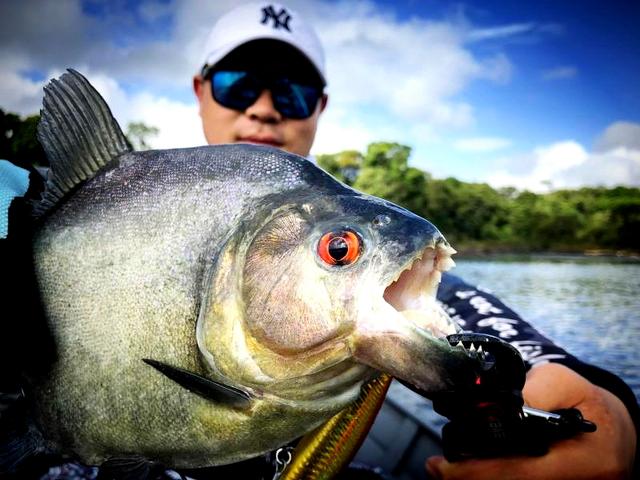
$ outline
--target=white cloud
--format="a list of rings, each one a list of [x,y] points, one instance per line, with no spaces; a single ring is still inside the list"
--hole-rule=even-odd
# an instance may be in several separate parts
[[[195,104],[186,104],[144,92],[128,95],[114,79],[100,74],[89,75],[94,86],[103,97],[110,107],[114,116],[125,132],[130,122],[141,122],[159,129],[160,133],[157,137],[148,138],[150,145],[154,148],[172,148],[189,147],[206,144]]]
[[[543,71],[541,76],[543,80],[559,80],[575,78],[577,76],[578,72],[577,68],[572,66],[560,66],[555,68]]]
[[[6,111],[26,115],[37,113],[41,105],[43,82],[34,81],[27,79],[22,76],[15,70],[0,69],[0,108]]]
[[[617,144],[609,148],[602,148],[591,152],[579,143],[570,140],[536,148],[531,153],[511,158],[501,158],[496,163],[506,166],[487,175],[484,180],[494,186],[508,186],[540,192],[562,188],[575,188],[586,185],[611,187],[621,185],[640,187],[640,149],[636,146],[621,146],[619,136]],[[640,131],[640,125],[636,124],[621,125],[618,123],[610,125],[601,138],[611,137],[621,130],[628,133]]]
[[[596,141],[595,146],[595,150],[599,152],[604,152],[616,149],[621,147],[640,151],[640,124],[629,122],[620,121],[614,123],[607,127],[603,133]]]
[[[532,22],[527,23],[521,23],[495,27],[472,29],[467,35],[468,40],[473,41],[481,41],[505,38],[532,32],[536,28],[536,24]]]
[[[473,137],[471,138],[466,138],[460,139],[454,142],[454,148],[460,151],[469,152],[490,152],[500,150],[506,148],[511,144],[510,140],[497,137]]]
[[[564,29],[562,25],[554,23],[546,23],[526,22],[506,25],[502,25],[485,28],[471,28],[467,34],[467,39],[473,42],[497,40],[506,40],[522,42],[530,42],[535,41],[544,36],[564,34]]]
[[[509,78],[511,70],[509,60],[501,54],[479,59],[465,45],[465,30],[459,24],[443,21],[439,22],[414,19],[401,23],[379,11],[366,10],[365,4],[341,3],[336,10],[317,18],[317,26],[327,50],[329,86],[333,104],[346,108],[376,105],[393,118],[404,121],[421,121],[440,127],[463,127],[474,123],[473,106],[456,98],[470,82],[479,79],[502,82]]]

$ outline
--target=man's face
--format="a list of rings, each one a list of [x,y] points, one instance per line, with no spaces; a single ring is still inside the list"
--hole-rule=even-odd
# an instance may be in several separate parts
[[[194,88],[199,104],[199,110],[206,139],[209,144],[245,142],[272,145],[289,152],[304,156],[308,155],[314,140],[320,114],[326,105],[326,95],[319,101],[313,114],[305,119],[291,119],[284,117],[274,107],[270,92],[266,89],[255,102],[244,111],[240,111],[224,107],[217,102],[212,95],[210,79],[203,80],[200,76],[195,76],[194,81]]]
[[[327,96],[323,95],[317,103],[311,115],[303,119],[288,118],[275,109],[270,90],[264,89],[255,102],[242,111],[223,106],[213,97],[210,74],[206,79],[198,75],[193,78],[193,87],[199,103],[199,110],[206,139],[209,144],[245,142],[271,145],[292,153],[307,156],[313,143],[320,115],[326,106]],[[273,42],[259,41],[238,48],[218,64],[229,70],[259,70],[271,75],[290,76],[303,75],[309,68],[309,62],[290,47]]]

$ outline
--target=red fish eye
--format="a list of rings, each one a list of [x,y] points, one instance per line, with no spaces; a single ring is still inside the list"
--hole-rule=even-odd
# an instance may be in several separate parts
[[[340,230],[342,231],[328,232],[322,236],[318,244],[318,253],[321,259],[326,263],[330,265],[348,265],[354,263],[360,256],[362,246],[360,237],[355,232],[348,230]]]

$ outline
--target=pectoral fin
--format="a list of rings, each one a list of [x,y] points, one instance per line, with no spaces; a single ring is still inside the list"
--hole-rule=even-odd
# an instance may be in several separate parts
[[[246,409],[251,407],[252,399],[251,394],[243,390],[208,379],[195,373],[154,360],[150,359],[143,359],[144,362],[153,367],[166,376],[188,390],[207,399],[226,404],[236,408]]]
[[[111,458],[106,461],[100,466],[97,480],[156,480],[167,469],[159,463],[149,461],[143,457],[135,456],[130,457],[116,458]]]

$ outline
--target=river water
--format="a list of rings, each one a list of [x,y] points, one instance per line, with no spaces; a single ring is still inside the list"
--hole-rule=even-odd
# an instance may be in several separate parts
[[[626,381],[640,401],[640,262],[598,258],[548,256],[544,257],[502,257],[489,259],[457,259],[457,266],[450,272],[463,278],[468,282],[491,292],[557,344],[582,360],[614,372]]]

